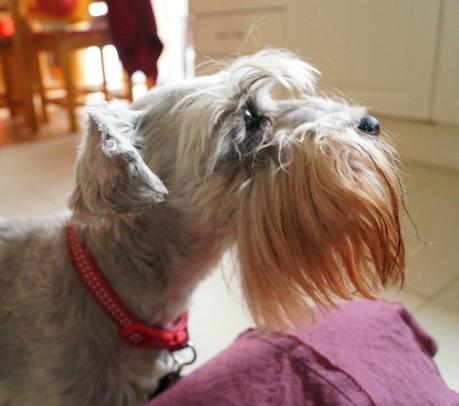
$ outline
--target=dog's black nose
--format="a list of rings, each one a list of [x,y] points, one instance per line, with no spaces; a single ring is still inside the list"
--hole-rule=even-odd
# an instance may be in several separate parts
[[[368,134],[377,136],[380,132],[380,126],[379,122],[375,117],[371,116],[365,116],[361,118],[357,127],[359,130]]]

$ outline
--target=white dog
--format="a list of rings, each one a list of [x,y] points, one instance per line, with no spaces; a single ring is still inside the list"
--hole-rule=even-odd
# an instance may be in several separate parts
[[[88,129],[79,152],[75,189],[69,201],[73,216],[39,220],[0,220],[0,406],[93,406],[140,405],[156,387],[163,372],[157,358],[186,345],[186,310],[191,293],[229,247],[237,247],[242,288],[247,305],[258,327],[288,330],[309,314],[305,296],[322,306],[356,294],[370,297],[380,286],[403,278],[404,252],[398,215],[402,202],[396,153],[380,133],[378,123],[361,108],[314,95],[317,71],[287,51],[267,50],[238,59],[222,69],[219,73],[180,84],[158,87],[128,108],[115,103],[100,103],[88,106]],[[287,90],[290,96],[282,100],[276,95],[276,88]]]

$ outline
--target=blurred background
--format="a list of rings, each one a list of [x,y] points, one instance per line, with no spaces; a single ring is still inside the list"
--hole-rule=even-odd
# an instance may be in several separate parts
[[[327,94],[336,94],[367,107],[381,121],[382,129],[393,137],[400,152],[407,190],[407,208],[419,232],[406,220],[405,231],[409,252],[407,280],[402,290],[393,289],[381,294],[385,298],[402,302],[439,343],[436,363],[450,388],[459,390],[459,36],[459,0],[152,0],[111,0],[106,2],[85,0],[1,0],[0,5],[0,213],[4,216],[43,215],[66,209],[66,198],[71,190],[76,147],[80,139],[84,110],[80,107],[91,98],[134,100],[152,87],[209,72],[207,61],[225,59],[269,46],[288,48],[298,53],[322,72],[320,89]],[[200,286],[191,306],[191,333],[200,353],[199,365],[227,345],[251,322],[242,304],[231,261],[228,255],[213,275]]]

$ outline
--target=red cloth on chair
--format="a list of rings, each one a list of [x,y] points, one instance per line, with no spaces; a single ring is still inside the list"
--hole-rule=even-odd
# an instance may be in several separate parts
[[[117,49],[120,59],[126,71],[131,75],[138,70],[143,71],[147,76],[151,76],[156,80],[158,74],[157,61],[163,48],[163,45],[157,34],[157,29],[153,9],[150,0],[108,0],[108,17],[114,45]]]

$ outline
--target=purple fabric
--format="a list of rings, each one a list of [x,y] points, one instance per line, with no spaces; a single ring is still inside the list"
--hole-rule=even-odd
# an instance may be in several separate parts
[[[148,404],[148,406],[197,405],[207,406],[282,405],[362,405],[424,405],[447,406],[459,405],[459,395],[446,387],[432,359],[437,349],[435,343],[400,304],[377,301],[358,301],[348,303],[320,317],[312,328],[303,329],[292,335],[270,334],[250,330],[242,334],[231,346]]]
[[[108,0],[108,19],[114,44],[124,68],[131,75],[138,70],[142,71],[148,76],[152,76],[155,82],[158,74],[157,65],[157,61],[163,49],[163,45],[157,34],[157,29],[154,14],[150,0]]]

